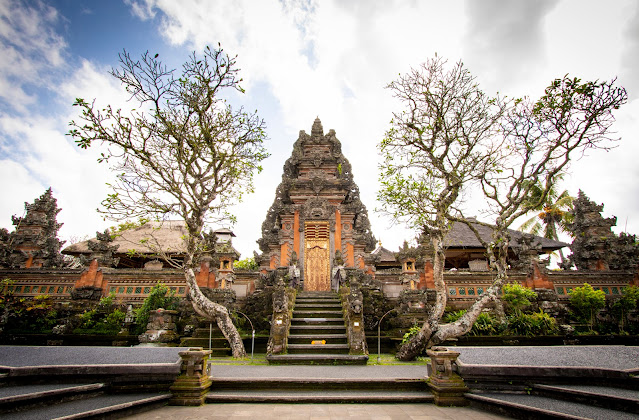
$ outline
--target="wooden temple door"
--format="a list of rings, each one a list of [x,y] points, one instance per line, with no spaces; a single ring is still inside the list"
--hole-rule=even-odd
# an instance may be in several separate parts
[[[328,222],[323,221],[305,222],[304,234],[305,242],[304,285],[304,290],[309,291],[329,291],[331,287],[330,274],[329,226]]]

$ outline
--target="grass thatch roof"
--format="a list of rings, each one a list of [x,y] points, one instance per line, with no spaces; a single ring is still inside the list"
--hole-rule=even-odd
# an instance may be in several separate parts
[[[183,254],[185,250],[183,238],[187,233],[184,221],[166,221],[162,222],[149,222],[142,226],[124,231],[118,234],[113,241],[109,245],[118,247],[113,254],[126,254],[132,252],[140,255],[149,254],[157,254],[159,250],[169,255],[176,255]],[[95,238],[68,246],[61,253],[71,255],[89,254],[93,252],[89,248],[89,241],[97,242]]]

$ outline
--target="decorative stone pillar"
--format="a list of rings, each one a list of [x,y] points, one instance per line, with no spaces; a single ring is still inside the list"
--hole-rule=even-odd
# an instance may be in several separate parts
[[[453,364],[461,353],[449,350],[443,347],[434,347],[427,350],[427,354],[431,359],[430,373],[428,380],[428,385],[431,389],[434,395],[436,405],[443,406],[463,406],[468,405],[468,401],[464,397],[464,393],[469,390],[465,385],[463,380],[457,373],[453,372]]]
[[[205,350],[201,347],[194,347],[186,351],[178,352],[182,360],[181,373],[170,388],[170,390],[173,395],[169,402],[170,405],[186,406],[199,406],[204,404],[205,397],[211,385],[208,363],[208,358],[212,350]]]
[[[350,281],[350,289],[343,288],[341,296],[342,303],[346,310],[345,312],[347,328],[347,333],[349,348],[349,354],[356,355],[364,355],[368,354],[364,325],[363,312],[363,295],[357,282]]]
[[[267,344],[267,355],[281,354],[286,352],[290,319],[291,318],[289,297],[285,288],[281,281],[273,290],[272,300],[273,308],[273,312],[271,328],[269,340]]]

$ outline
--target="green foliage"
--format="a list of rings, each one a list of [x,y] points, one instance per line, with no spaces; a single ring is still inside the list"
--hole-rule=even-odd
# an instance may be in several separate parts
[[[480,336],[499,335],[503,331],[505,326],[494,316],[486,312],[482,312],[478,317],[472,327],[468,335],[475,336]]]
[[[408,332],[407,332],[403,335],[402,344],[401,342],[402,345],[410,341],[414,336],[418,334],[421,329],[421,325],[415,324],[410,328]]]
[[[5,329],[18,332],[27,333],[50,333],[52,328],[56,323],[58,314],[54,307],[52,298],[48,295],[39,295],[33,298],[20,297],[15,296],[11,287],[14,283],[11,279],[5,278],[0,283],[0,315],[5,322]]]
[[[168,310],[173,310],[177,309],[179,303],[179,299],[171,289],[162,283],[158,282],[152,289],[140,308],[136,309],[136,335],[142,334],[146,331],[146,327],[148,323],[150,312],[162,308]]]
[[[558,328],[555,318],[544,312],[540,308],[540,311],[530,314],[519,312],[508,317],[505,333],[511,335],[535,336],[548,335],[554,335],[558,333]]]
[[[234,268],[240,270],[252,271],[260,269],[259,268],[259,264],[255,261],[254,257],[249,257],[235,262],[234,264]]]
[[[611,310],[619,322],[619,326],[620,332],[624,332],[627,313],[639,306],[639,287],[635,286],[629,286],[622,289],[622,296],[611,305]]]
[[[115,301],[115,294],[111,293],[101,299],[94,309],[87,310],[80,315],[81,324],[73,332],[77,334],[86,334],[115,335],[120,331],[126,315],[120,308],[120,304]]]
[[[457,310],[459,311],[447,312],[446,312],[442,318],[443,323],[451,323],[455,322],[463,316],[466,312],[466,310]]]
[[[535,299],[537,295],[534,291],[521,285],[516,283],[506,284],[502,287],[502,300],[508,303],[509,307],[516,313],[521,313],[523,308],[531,304],[531,299]]]
[[[574,314],[580,322],[588,323],[591,331],[593,330],[594,321],[596,312],[605,307],[605,293],[601,290],[594,290],[590,284],[584,283],[583,287],[575,287],[570,293],[570,305],[574,310]]]

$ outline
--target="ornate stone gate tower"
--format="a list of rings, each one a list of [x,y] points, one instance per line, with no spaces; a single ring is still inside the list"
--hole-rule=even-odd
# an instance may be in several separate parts
[[[304,284],[304,289],[313,291],[330,290],[332,268],[339,265],[373,272],[369,253],[375,248],[375,239],[371,232],[367,211],[360,199],[358,186],[354,183],[350,162],[342,155],[341,144],[332,129],[325,136],[321,122],[318,117],[314,122],[309,136],[303,129],[294,145],[291,157],[286,161],[281,183],[276,190],[276,197],[262,225],[262,237],[258,242],[261,252],[261,268],[266,271],[297,264]]]

